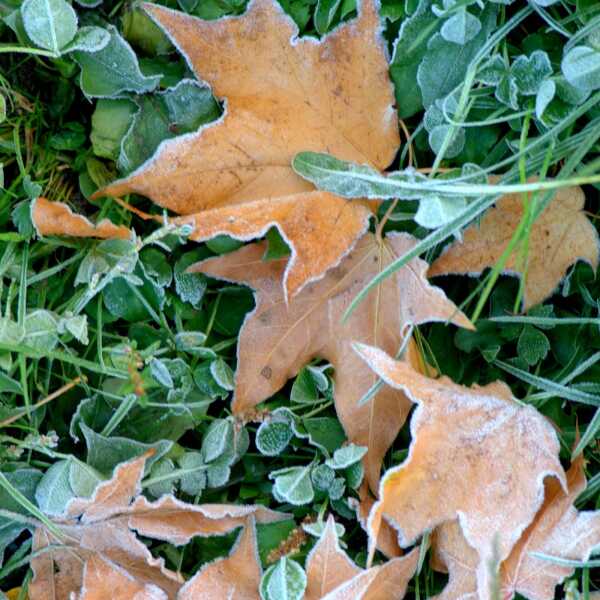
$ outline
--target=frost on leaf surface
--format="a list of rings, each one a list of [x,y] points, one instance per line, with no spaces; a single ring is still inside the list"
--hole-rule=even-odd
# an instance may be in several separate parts
[[[446,377],[435,380],[423,376],[406,363],[395,361],[380,349],[356,344],[356,351],[388,384],[403,390],[418,406],[411,420],[412,441],[408,457],[402,464],[387,471],[381,481],[378,502],[373,507],[370,518],[370,536],[376,538],[379,523],[383,517],[397,529],[401,545],[409,545],[425,532],[444,522],[459,518],[465,537],[478,554],[477,582],[480,598],[490,598],[489,564],[497,555],[501,560],[507,557],[523,531],[532,522],[544,499],[544,477],[553,476],[559,486],[566,485],[565,476],[558,457],[559,443],[551,423],[532,407],[519,404],[512,396],[508,387],[500,382],[469,388],[455,384]]]
[[[365,230],[372,210],[361,202],[349,203],[333,195],[315,190],[313,186],[294,173],[290,165],[294,155],[303,150],[324,151],[381,169],[393,161],[399,142],[394,100],[376,1],[361,0],[357,18],[339,27],[319,41],[297,37],[297,27],[274,0],[252,0],[245,14],[208,22],[155,5],[146,5],[147,12],[165,31],[185,57],[198,78],[210,84],[216,96],[226,100],[224,117],[194,133],[164,142],[152,158],[131,175],[106,187],[101,194],[118,196],[135,191],[184,216],[196,226],[192,239],[203,240],[224,233],[245,240],[262,236],[275,223],[294,251],[283,282],[289,296],[339,262]]]
[[[524,309],[541,302],[553,293],[570,266],[579,259],[587,262],[596,270],[599,256],[598,233],[583,211],[585,197],[581,188],[565,188],[558,190],[550,203],[533,224],[529,239],[528,268],[524,291]],[[484,215],[479,225],[473,225],[464,232],[463,239],[450,245],[432,265],[428,273],[429,276],[449,274],[478,274],[496,264],[510,240],[523,215],[523,202],[520,194],[512,194],[504,197]],[[518,247],[506,262],[505,270],[507,274],[522,275],[517,271]]]
[[[68,502],[62,514],[52,518],[57,531],[51,531],[41,524],[34,533],[33,551],[45,550],[32,558],[31,565],[34,576],[29,588],[29,600],[63,599],[78,593],[85,599],[95,598],[96,582],[102,582],[99,592],[112,586],[113,590],[111,597],[117,600],[129,600],[128,591],[152,593],[151,598],[174,598],[183,583],[181,575],[166,568],[162,560],[153,558],[147,546],[135,535],[166,541],[176,545],[187,544],[193,537],[223,534],[245,525],[252,516],[257,522],[271,522],[283,519],[287,516],[259,506],[212,504],[190,505],[168,495],[155,502],[151,502],[141,495],[141,481],[149,453],[140,458],[118,465],[110,479],[101,483],[90,498],[75,498]],[[120,589],[120,595],[114,595]]]
[[[469,328],[470,322],[444,294],[441,290],[430,285],[425,278],[427,263],[417,258],[380,285],[344,324],[341,316],[358,292],[383,268],[414,245],[416,240],[407,234],[391,234],[380,243],[368,233],[358,243],[352,252],[320,281],[310,284],[286,304],[279,281],[285,268],[285,259],[262,261],[266,246],[261,243],[250,245],[230,254],[201,262],[193,269],[208,275],[229,281],[247,284],[255,290],[257,307],[247,318],[240,334],[233,406],[234,413],[244,415],[281,388],[313,358],[320,357],[330,362],[335,368],[335,403],[338,416],[351,443],[369,448],[365,461],[366,475],[372,489],[376,489],[382,459],[404,423],[411,405],[402,392],[385,386],[368,403],[359,406],[358,402],[378,379],[352,350],[351,343],[355,340],[377,345],[395,354],[403,341],[402,332],[407,325],[435,321],[449,321]],[[416,352],[408,350],[408,358],[416,361]]]
[[[531,600],[553,600],[556,586],[573,573],[573,567],[563,566],[551,561],[536,557],[534,552],[561,559],[587,561],[593,549],[600,545],[600,511],[578,512],[574,506],[575,499],[586,489],[586,481],[583,469],[583,458],[581,454],[572,464],[567,474],[568,493],[555,479],[546,482],[544,504],[529,527],[525,530],[509,555],[500,565],[499,574],[500,593],[503,599],[510,600],[517,593]],[[467,544],[458,524],[455,520],[443,525],[435,532],[432,542],[435,567],[449,572],[449,582],[438,598],[444,600],[459,598],[466,600],[478,599],[477,591],[476,572],[478,560],[476,552]]]

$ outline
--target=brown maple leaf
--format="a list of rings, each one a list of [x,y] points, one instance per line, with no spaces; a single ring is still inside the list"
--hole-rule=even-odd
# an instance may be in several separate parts
[[[585,197],[581,188],[560,188],[552,201],[532,226],[529,241],[528,266],[524,292],[524,309],[528,308],[543,301],[553,293],[570,266],[579,259],[586,261],[596,270],[599,259],[599,247],[597,231],[583,212]],[[473,225],[464,232],[464,239],[450,245],[432,265],[427,275],[464,274],[479,275],[486,267],[493,267],[502,254],[523,216],[523,200],[521,194],[512,194],[504,197],[484,215],[479,225]],[[517,247],[507,261],[504,272],[523,276],[518,267],[519,247]]]
[[[292,171],[291,160],[301,150],[327,151],[342,158],[385,168],[393,159],[399,144],[398,125],[376,0],[360,0],[357,19],[342,25],[320,40],[298,37],[298,29],[275,0],[251,0],[244,15],[207,21],[151,4],[143,5],[150,16],[158,23],[185,57],[198,78],[208,82],[217,96],[227,99],[223,118],[202,128],[198,132],[163,142],[152,159],[129,176],[106,187],[95,195],[119,196],[131,192],[141,193],[179,214],[188,216],[196,227],[191,239],[204,240],[224,232],[244,241],[262,236],[275,224],[293,249],[284,280],[286,292],[289,296],[339,262],[365,230],[371,213],[366,203],[348,201],[318,190]]]
[[[546,482],[544,503],[534,520],[525,531],[506,560],[501,564],[498,577],[502,600],[511,600],[517,592],[530,600],[552,600],[555,596],[555,587],[572,574],[575,569],[535,557],[532,553],[537,552],[563,559],[582,561],[588,560],[592,550],[600,545],[600,511],[578,512],[572,504],[586,487],[582,454],[573,463],[567,474],[568,494],[554,478]],[[467,544],[457,522],[443,524],[432,538],[436,564],[443,564],[450,574],[449,583],[438,598],[452,600],[459,598],[465,600],[477,600],[476,570],[478,565],[477,553]]]
[[[141,483],[148,454],[117,466],[111,479],[100,484],[90,499],[77,498],[67,505],[64,515],[53,520],[62,535],[58,537],[41,524],[35,532],[33,547],[35,552],[42,551],[30,560],[34,576],[29,588],[29,600],[62,600],[80,592],[81,599],[90,600],[101,597],[101,591],[112,587],[111,600],[130,600],[129,591],[134,590],[143,598],[153,599],[175,598],[183,582],[181,576],[165,567],[162,559],[155,559],[136,534],[180,545],[187,543],[194,537],[224,534],[246,524],[250,516],[261,522],[272,522],[288,516],[259,506],[243,506],[214,504],[190,505],[165,495],[156,502],[150,502],[141,494]],[[103,587],[96,587],[101,579]]]
[[[350,254],[321,280],[309,285],[286,304],[280,282],[285,260],[262,261],[267,246],[262,243],[249,245],[233,253],[201,262],[191,269],[224,280],[247,284],[255,290],[256,309],[245,319],[238,343],[238,362],[233,407],[234,414],[243,415],[276,392],[310,360],[317,357],[330,361],[335,369],[335,403],[338,416],[350,440],[369,449],[364,463],[371,488],[376,490],[383,458],[402,426],[410,409],[410,403],[401,391],[385,386],[364,406],[357,403],[378,379],[353,351],[351,344],[354,340],[378,345],[395,354],[403,341],[403,332],[408,325],[434,321],[449,321],[467,327],[471,324],[440,289],[430,286],[425,277],[427,263],[417,257],[377,287],[344,324],[341,317],[352,299],[381,269],[411,248],[417,242],[411,235],[395,232],[380,242],[371,234],[365,235]]]
[[[36,228],[38,234],[42,236],[61,235],[79,237],[93,237],[107,239],[116,238],[127,239],[131,236],[131,232],[127,227],[115,225],[107,219],[103,219],[96,226],[83,216],[75,214],[68,205],[60,202],[52,202],[43,197],[39,197],[31,204],[31,213],[32,221]]]
[[[405,557],[395,558],[382,565],[365,570],[354,564],[339,544],[335,529],[335,520],[330,516],[321,537],[308,556],[306,562],[307,587],[305,593],[304,600],[379,600],[390,598],[400,599],[404,597],[408,583],[413,576],[418,562],[418,551],[413,551]]]
[[[221,598],[229,600],[260,600],[259,589],[262,572],[258,551],[254,521],[251,517],[241,533],[229,556],[215,561],[202,567],[194,577],[186,583],[177,596],[177,600],[211,600]]]
[[[401,547],[411,544],[423,533],[446,521],[458,518],[466,538],[478,555],[477,581],[480,598],[490,597],[488,564],[497,556],[501,561],[508,556],[524,530],[533,520],[543,501],[545,476],[555,476],[561,485],[566,485],[564,473],[558,458],[559,444],[551,423],[532,407],[520,404],[512,395],[509,388],[501,382],[469,388],[455,384],[445,376],[435,381],[420,374],[407,363],[396,361],[377,348],[356,344],[357,352],[373,370],[391,386],[401,389],[418,405],[411,422],[412,441],[408,457],[402,464],[387,471],[380,483],[379,500],[374,506],[369,521],[371,539],[376,540],[379,521],[384,518],[397,529]]]

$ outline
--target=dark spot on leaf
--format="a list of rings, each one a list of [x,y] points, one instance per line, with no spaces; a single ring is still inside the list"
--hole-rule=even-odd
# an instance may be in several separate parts
[[[272,370],[270,367],[266,366],[261,370],[261,374],[264,378],[268,380],[271,378],[272,374]]]

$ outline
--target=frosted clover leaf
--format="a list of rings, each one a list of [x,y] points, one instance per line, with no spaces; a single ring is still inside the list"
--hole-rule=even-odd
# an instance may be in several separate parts
[[[278,562],[267,569],[262,578],[260,586],[260,594],[262,600],[302,600],[307,583],[306,574],[300,565],[296,562],[286,557],[282,557]]]

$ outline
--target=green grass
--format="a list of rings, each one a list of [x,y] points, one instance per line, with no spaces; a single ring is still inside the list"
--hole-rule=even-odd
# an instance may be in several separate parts
[[[6,102],[6,118],[0,120],[0,329],[0,524],[12,519],[23,524],[25,530],[8,543],[0,570],[0,590],[26,586],[32,575],[28,569],[31,520],[48,521],[30,492],[13,485],[17,474],[34,468],[40,473],[67,457],[82,466],[90,462],[88,452],[104,438],[154,444],[163,439],[173,441],[159,469],[150,472],[143,489],[159,493],[176,487],[180,496],[192,502],[258,502],[293,513],[295,523],[260,531],[262,550],[276,548],[304,518],[332,511],[345,527],[348,552],[360,565],[366,562],[366,536],[344,504],[323,499],[298,507],[278,502],[271,493],[270,472],[322,461],[339,440],[340,430],[331,398],[330,376],[312,380],[304,371],[266,404],[268,410],[287,406],[302,423],[326,419],[318,447],[295,435],[287,451],[265,458],[254,446],[258,425],[247,425],[251,449],[234,464],[226,481],[193,494],[181,492],[183,477],[206,468],[183,468],[178,461],[187,452],[199,452],[211,429],[228,422],[237,337],[246,314],[253,307],[252,291],[184,272],[191,263],[239,247],[236,241],[223,237],[203,245],[187,241],[187,232],[140,219],[113,201],[90,202],[91,193],[123,172],[119,162],[120,140],[132,121],[139,96],[126,92],[122,101],[87,99],[80,88],[79,67],[72,55],[55,56],[16,36],[8,26],[0,24],[0,93]],[[600,509],[600,279],[582,262],[573,267],[552,298],[526,315],[518,314],[523,290],[517,279],[503,276],[502,261],[479,279],[450,277],[435,282],[478,324],[476,333],[436,324],[419,327],[415,336],[425,358],[440,372],[465,385],[505,379],[522,402],[532,404],[556,424],[565,465],[574,453],[584,452],[590,488],[579,498],[578,509]],[[578,103],[554,102],[543,120],[536,116],[533,96],[520,96],[516,108],[502,104],[478,78],[478,71],[493,52],[510,59],[542,49],[549,54],[555,80],[560,81],[562,52],[586,40],[600,21],[597,3],[564,1],[547,8],[521,2],[499,6],[496,27],[474,52],[457,91],[455,108],[436,154],[429,145],[422,106],[401,117],[410,137],[392,168],[430,167],[435,171],[476,163],[486,173],[502,174],[500,185],[524,185],[531,174],[563,183],[576,178],[592,183],[585,186],[587,214],[596,226],[600,209],[597,178],[600,167],[600,92],[593,91]],[[82,22],[116,25],[131,45],[146,75],[162,73],[161,88],[171,87],[185,75],[185,62],[141,14],[122,2],[107,0],[93,10],[75,6]],[[79,212],[135,228],[136,242],[42,239],[35,235],[29,216],[30,201],[41,193],[52,200],[67,202]],[[417,203],[400,203],[385,228],[410,231],[421,240],[413,250],[384,270],[371,287],[418,255],[432,259],[451,238],[495,202],[497,195],[473,196],[466,210],[438,229],[429,230],[413,222]],[[150,548],[172,568],[193,574],[199,565],[227,553],[235,537],[196,539],[184,548],[155,543]],[[541,184],[511,242],[526,263],[528,237],[534,221],[553,196]],[[426,598],[441,590],[446,578],[430,568],[424,541],[420,573],[411,584],[408,598]],[[417,0],[387,0],[382,6],[390,48]],[[282,3],[306,34],[314,34],[314,1],[288,0]],[[598,559],[577,566],[573,582],[584,595],[600,587]],[[195,12],[204,17],[243,13],[243,3],[232,0],[200,0]],[[410,439],[406,426],[385,459],[385,469],[405,459]],[[403,86],[416,83],[416,69],[396,64],[392,69],[400,105]],[[458,129],[465,131],[464,147],[450,159],[446,157]],[[543,353],[527,347],[526,340],[532,329],[545,340]],[[159,217],[162,213],[145,198],[130,197],[132,204]],[[352,15],[352,2],[343,2],[329,28]],[[149,135],[139,145],[144,158],[151,155],[159,140]],[[18,0],[0,0],[0,16],[7,16],[20,5]],[[290,398],[301,393],[308,377],[310,403],[292,403]],[[406,49],[422,60],[427,35]],[[81,422],[99,435],[85,444]],[[308,542],[292,557],[301,562],[311,546]],[[280,250],[282,241],[270,232],[270,249]],[[93,465],[105,478],[114,465]],[[351,310],[367,295],[369,287],[357,296]],[[185,332],[198,332],[191,341]],[[350,488],[344,497],[357,497]]]

